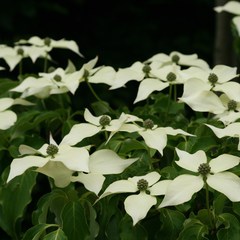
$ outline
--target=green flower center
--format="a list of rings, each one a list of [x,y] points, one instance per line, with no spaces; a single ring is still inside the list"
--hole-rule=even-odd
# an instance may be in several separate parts
[[[51,39],[48,37],[47,36],[44,40],[44,44],[47,46],[50,46],[51,42]]]
[[[59,82],[63,79],[62,78],[60,75],[56,74],[53,78],[55,81]]]
[[[49,144],[47,148],[46,153],[52,157],[53,159],[54,157],[54,155],[58,153],[58,149],[59,150],[57,146],[53,144]]]
[[[21,48],[18,48],[17,50],[17,54],[23,56],[24,52],[25,51]]]
[[[174,55],[173,55],[171,59],[172,61],[173,62],[177,64],[178,64],[178,63],[180,59],[180,57],[176,54]]]
[[[146,191],[148,187],[148,182],[144,179],[140,179],[137,183],[137,188],[141,191]]]
[[[142,69],[142,70],[145,74],[149,74],[151,70],[151,67],[149,65],[145,64]]]
[[[146,129],[152,129],[154,126],[154,122],[150,119],[146,119],[143,123],[143,127]]]
[[[228,103],[228,110],[230,111],[232,111],[230,110],[235,111],[237,107],[237,102],[233,100],[230,100]]]
[[[169,82],[171,82],[175,81],[177,77],[175,76],[177,75],[172,72],[168,73],[168,74],[166,78]]]
[[[218,76],[214,73],[210,73],[208,77],[208,81],[210,82],[212,86],[216,86],[215,85],[218,80]]]
[[[54,72],[56,69],[52,66],[51,65],[48,69],[48,73]]]
[[[104,127],[105,127],[105,126],[110,124],[111,119],[108,115],[105,115],[101,116],[101,117],[99,121],[100,125]]]
[[[202,175],[205,176],[210,173],[211,169],[211,168],[208,163],[204,163],[200,164],[198,168],[198,172]]]

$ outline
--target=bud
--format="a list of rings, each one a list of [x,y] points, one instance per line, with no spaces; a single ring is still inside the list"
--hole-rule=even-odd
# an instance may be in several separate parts
[[[62,78],[60,75],[56,74],[53,78],[55,81],[59,82],[63,79]]]
[[[146,191],[148,187],[148,182],[144,179],[140,179],[137,183],[137,188],[141,191]]]
[[[198,168],[198,172],[202,175],[205,176],[210,173],[211,169],[211,168],[208,163],[204,163],[200,164]]]
[[[145,64],[142,69],[142,70],[145,74],[149,74],[151,70],[151,67],[149,65]]]
[[[212,73],[210,73],[208,78],[209,82],[213,85],[211,86],[215,86],[215,85],[218,80],[218,76],[216,74]]]
[[[173,62],[177,64],[178,64],[178,63],[180,59],[180,57],[176,54],[174,55],[173,55],[171,59],[172,61]]]
[[[154,126],[154,122],[150,119],[146,119],[143,123],[143,127],[146,129],[152,129]]]
[[[57,146],[53,144],[49,144],[47,148],[46,153],[49,155],[53,158],[54,158],[54,155],[58,153],[58,147]]]
[[[110,124],[111,119],[108,115],[105,115],[101,116],[101,117],[99,121],[100,125],[104,127],[105,127],[105,126]]]
[[[230,100],[228,103],[228,111],[232,111],[230,110],[235,111],[237,107],[237,102],[233,100]]]
[[[56,70],[55,67],[51,66],[48,68],[48,73],[51,73],[55,71]]]
[[[175,81],[177,77],[175,76],[177,75],[172,72],[168,73],[168,74],[166,78],[169,82],[171,82]]]
[[[44,40],[44,44],[47,46],[50,46],[51,42],[51,39],[48,37],[47,36]]]
[[[23,56],[24,55],[24,51],[23,48],[18,48],[17,50],[17,54]]]

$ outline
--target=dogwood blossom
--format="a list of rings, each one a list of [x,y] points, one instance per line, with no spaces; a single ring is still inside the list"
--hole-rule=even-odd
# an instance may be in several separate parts
[[[22,59],[25,58],[30,57],[30,58],[34,64],[38,58],[45,58],[52,59],[48,56],[46,56],[46,47],[30,46],[16,46],[12,47],[5,45],[0,45],[0,58],[3,58],[9,66],[11,72],[14,68],[15,68],[17,64],[19,64]]]
[[[168,55],[164,53],[160,53],[156,54],[147,60],[146,62],[156,62],[161,63],[162,67],[164,65],[173,64],[173,63],[184,66],[194,66],[199,67],[204,69],[208,69],[209,67],[206,61],[199,59],[197,54],[188,54],[190,55],[183,54],[177,51],[173,51]]]
[[[12,111],[7,109],[14,105],[18,104],[23,105],[33,105],[32,103],[23,99],[18,99],[20,98],[15,99],[9,98],[1,98],[0,101],[0,128],[1,130],[5,130],[9,128],[14,125],[14,124],[17,120],[17,115]]]
[[[157,204],[157,200],[155,196],[160,195],[164,195],[169,184],[170,184],[171,180],[167,180],[159,181],[161,175],[157,172],[151,172],[147,174],[142,176],[129,177],[127,180],[119,180],[114,182],[109,185],[101,196],[100,196],[98,201],[104,197],[108,196],[112,194],[127,193],[134,193],[138,192],[138,194],[134,194],[129,196],[125,199],[124,204],[126,212],[130,215],[133,221],[133,225],[136,225],[141,219],[145,218],[148,212],[153,205]]]
[[[172,135],[174,136],[180,134],[187,136],[195,136],[180,129],[174,129],[171,127],[159,127],[153,123],[154,122],[150,119],[145,119],[147,120],[143,121],[143,126],[140,126],[136,124],[128,123],[124,123],[120,129],[118,130],[132,133],[133,132],[137,132],[144,140],[147,146],[151,148],[156,149],[162,156],[163,152],[163,149],[166,147],[167,143],[167,135]]]
[[[167,189],[164,197],[159,207],[160,208],[168,206],[178,205],[188,201],[192,198],[193,194],[201,190],[204,186],[205,183],[217,191],[222,193],[229,198],[232,202],[240,201],[240,178],[233,173],[226,171],[238,165],[240,160],[239,157],[228,154],[223,154],[217,157],[212,159],[208,162],[207,156],[204,151],[200,150],[192,154],[182,150],[176,148],[176,150],[179,160],[174,162],[179,166],[193,173],[191,174],[183,174],[179,176],[172,180]]]
[[[82,141],[85,137],[90,137],[102,131],[106,131],[111,132],[111,133],[108,140],[117,132],[122,130],[121,129],[124,124],[130,122],[141,121],[143,120],[133,115],[122,113],[118,119],[111,119],[111,117],[107,115],[96,116],[92,115],[90,111],[87,109],[85,109],[84,114],[84,119],[89,123],[84,123],[76,124],[72,127],[69,133],[64,137],[63,141],[69,144],[70,145],[74,145]]]
[[[83,57],[83,55],[79,52],[79,48],[76,42],[72,40],[64,40],[66,39],[55,40],[47,37],[42,39],[41,38],[37,36],[33,36],[27,40],[23,39],[18,41],[16,44],[30,44],[39,47],[47,47],[46,50],[46,52],[50,52],[53,48],[61,48],[70,50],[74,52],[80,56]]]
[[[55,185],[58,187],[65,187],[71,182],[70,178],[75,171],[80,171],[89,172],[89,154],[87,149],[83,147],[81,148],[76,147],[72,147],[62,141],[59,146],[50,135],[50,144],[44,144],[41,148],[37,150],[31,147],[24,145],[20,145],[19,150],[20,154],[25,156],[13,159],[13,160],[10,166],[10,172],[7,181],[8,182],[17,176],[22,174],[28,169],[33,167],[37,167],[36,171],[44,174],[54,179]]]
[[[93,154],[90,155],[89,162],[89,173],[80,172],[79,171],[77,176],[72,176],[71,179],[72,182],[79,182],[83,183],[86,188],[87,189],[93,192],[94,192],[97,196],[100,191],[105,180],[105,176],[103,175],[113,174],[117,174],[122,173],[125,169],[139,159],[137,158],[132,158],[124,159],[120,157],[113,151],[109,149],[103,149],[95,151]]]

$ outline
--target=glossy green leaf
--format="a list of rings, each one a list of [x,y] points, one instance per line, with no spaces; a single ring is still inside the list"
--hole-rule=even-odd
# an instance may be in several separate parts
[[[239,229],[240,224],[237,218],[233,215],[229,213],[224,213],[218,216],[217,226],[219,230],[218,230],[217,234],[218,240],[239,240],[240,238],[240,227]]]
[[[0,191],[0,225],[11,237],[16,238],[20,234],[21,230],[21,221],[25,214],[25,210],[28,204],[31,202],[32,198],[31,194],[34,186],[36,182],[37,173],[30,170],[19,176],[15,178],[7,184],[1,186]]]
[[[66,240],[68,239],[64,232],[63,233],[62,229],[58,228],[57,230],[50,233],[45,236],[44,236],[43,240]]]

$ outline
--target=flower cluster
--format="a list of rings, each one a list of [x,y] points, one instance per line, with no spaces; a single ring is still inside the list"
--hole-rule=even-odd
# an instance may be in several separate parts
[[[0,141],[1,157],[0,212],[4,213],[0,225],[3,230],[14,239],[36,239],[40,237],[66,239],[113,239],[113,234],[118,239],[137,239],[140,235],[144,239],[165,239],[166,231],[172,230],[170,239],[201,239],[224,239],[228,234],[234,239],[238,237],[240,218],[239,210],[240,198],[240,143],[235,141],[235,137],[240,138],[240,86],[236,79],[238,77],[237,68],[224,65],[210,66],[196,54],[185,54],[175,51],[169,54],[159,53],[142,62],[137,61],[125,68],[114,68],[110,66],[97,66],[98,56],[79,66],[68,59],[68,65],[64,67],[55,66],[51,54],[52,49],[67,49],[82,57],[76,42],[65,40],[42,39],[36,36],[26,40],[20,40],[12,46],[0,45],[0,55],[8,66],[0,67],[2,72],[13,71],[19,64],[18,80],[0,79],[0,126],[2,137]],[[38,201],[32,214],[31,226],[24,232],[18,224],[23,217],[28,222],[30,214],[26,217],[24,211],[33,198]],[[23,73],[22,63],[27,56],[32,60],[29,64],[34,64],[38,58],[42,59],[43,69],[36,73]],[[231,11],[237,3],[231,2],[215,11]],[[128,86],[130,81],[135,81],[136,90],[129,92]],[[124,96],[131,94],[133,102],[118,96],[121,90]]]

